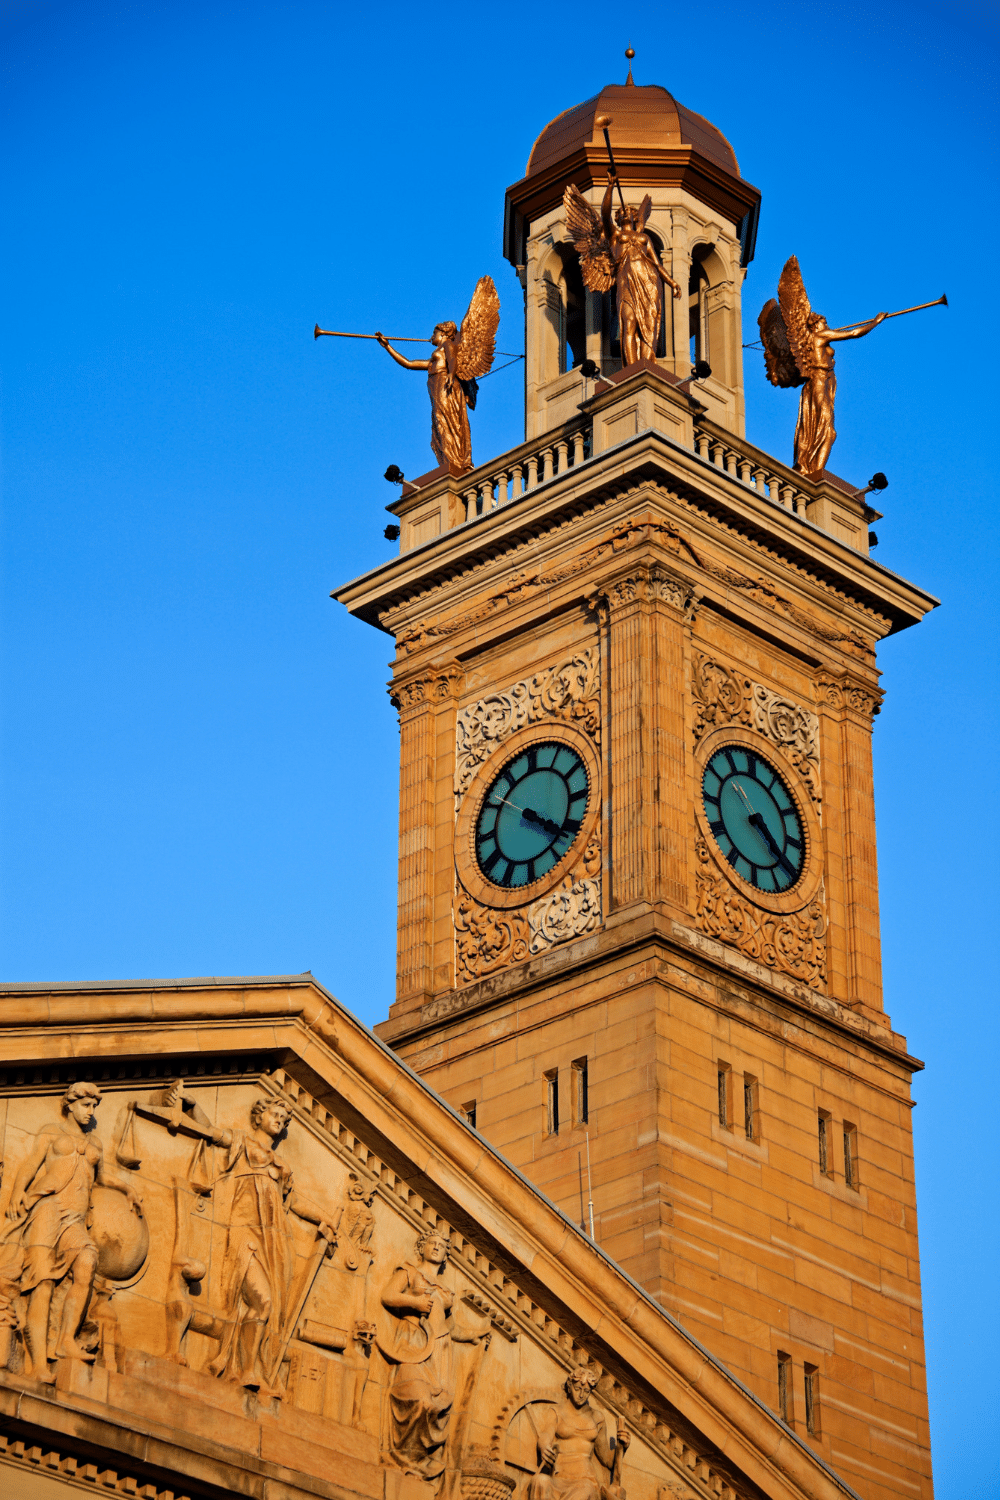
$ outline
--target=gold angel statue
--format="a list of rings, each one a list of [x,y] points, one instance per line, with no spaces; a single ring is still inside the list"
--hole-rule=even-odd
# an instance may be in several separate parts
[[[616,286],[623,365],[631,365],[643,358],[655,358],[659,338],[662,307],[662,284],[668,285],[679,299],[682,287],[665,272],[645,228],[652,208],[652,200],[647,193],[638,209],[621,203],[612,220],[611,208],[617,177],[611,169],[599,216],[572,182],[566,187],[563,200],[569,232],[580,259],[583,282],[591,291],[605,292]]]
[[[436,347],[429,360],[410,360],[391,347],[388,339],[378,331],[376,338],[397,363],[408,370],[424,370],[428,372],[427,386],[432,408],[431,446],[439,464],[448,467],[454,473],[464,473],[472,468],[471,439],[467,409],[475,409],[478,390],[477,378],[486,375],[492,366],[500,309],[499,296],[489,275],[479,278],[460,330],[451,319],[440,323],[433,330],[431,341]]]
[[[836,437],[833,421],[836,386],[832,342],[863,337],[890,315],[883,311],[867,321],[832,330],[823,315],[812,312],[796,255],[787,260],[779,280],[778,299],[769,299],[758,318],[768,378],[777,387],[802,387],[794,444],[794,468],[813,480],[823,473]]]

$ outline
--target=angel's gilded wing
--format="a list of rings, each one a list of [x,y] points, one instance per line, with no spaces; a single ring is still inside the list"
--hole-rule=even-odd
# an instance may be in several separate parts
[[[639,213],[639,226],[640,230],[644,230],[650,216],[652,208],[652,203],[651,196],[647,193],[644,197],[640,206]]]
[[[808,324],[811,308],[804,285],[797,257],[793,254],[786,262],[779,279],[778,292],[778,303],[785,328],[788,346],[798,370],[803,377],[808,377],[815,363],[815,351]]]
[[[788,333],[778,302],[772,298],[765,305],[758,318],[767,375],[772,384],[779,387],[795,387],[804,383],[804,376],[800,373],[789,344]]]
[[[491,277],[485,275],[478,281],[457,338],[455,373],[460,381],[472,381],[488,373],[493,363],[496,334],[499,322],[500,304],[498,295]]]
[[[580,258],[582,278],[586,286],[592,291],[607,292],[615,285],[616,273],[599,216],[583,196],[575,184],[571,183],[565,188],[563,201],[569,235]]]

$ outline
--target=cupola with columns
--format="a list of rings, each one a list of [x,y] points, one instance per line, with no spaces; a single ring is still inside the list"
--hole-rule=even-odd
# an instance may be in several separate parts
[[[524,177],[506,190],[504,253],[519,275],[525,298],[526,438],[533,438],[576,416],[578,404],[594,391],[582,368],[590,360],[605,378],[623,367],[613,294],[587,291],[567,224],[562,195],[573,182],[596,210],[607,185],[608,156],[600,119],[611,116],[609,132],[625,200],[637,206],[648,192],[653,207],[646,229],[665,269],[683,289],[679,300],[666,293],[656,363],[679,379],[688,379],[696,362],[710,365],[711,375],[697,381],[696,391],[711,419],[737,435],[744,433],[741,321],[741,284],[753,253],[761,193],[741,177],[735,153],[718,129],[658,85],[635,85],[630,68],[625,85],[612,85],[556,117],[544,128],[532,147]]]

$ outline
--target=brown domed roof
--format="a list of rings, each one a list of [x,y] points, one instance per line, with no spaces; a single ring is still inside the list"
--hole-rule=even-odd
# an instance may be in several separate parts
[[[533,177],[588,146],[603,147],[603,133],[594,123],[596,116],[611,115],[610,135],[613,150],[629,156],[649,150],[689,147],[721,170],[739,178],[739,168],[734,151],[723,135],[709,121],[677,102],[667,90],[657,85],[640,86],[630,84],[606,86],[598,95],[561,113],[542,130],[531,150],[525,176]]]

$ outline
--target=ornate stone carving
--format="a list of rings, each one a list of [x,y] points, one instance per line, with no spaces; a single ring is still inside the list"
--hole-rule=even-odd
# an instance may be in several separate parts
[[[167,1092],[163,1106],[134,1105],[139,1114],[170,1127],[172,1114],[175,1125],[225,1151],[220,1173],[205,1188],[199,1180],[205,1169],[200,1146],[191,1164],[189,1188],[210,1192],[218,1180],[229,1177],[233,1190],[222,1279],[225,1308],[220,1312],[187,1310],[182,1284],[199,1281],[205,1269],[185,1256],[180,1231],[174,1252],[172,1356],[182,1365],[181,1341],[188,1326],[216,1340],[220,1350],[207,1371],[269,1396],[280,1394],[275,1384],[282,1362],[323,1263],[333,1251],[342,1209],[329,1214],[295,1189],[291,1171],[277,1158],[277,1146],[291,1120],[291,1109],[281,1100],[260,1097],[250,1109],[250,1131],[214,1127],[199,1108],[196,1119],[184,1118],[182,1085],[177,1083]],[[296,1251],[288,1216],[317,1225],[317,1240],[303,1276],[295,1276]],[[177,1198],[178,1226],[181,1221],[181,1198]]]
[[[361,1181],[356,1173],[350,1172],[347,1198],[340,1224],[341,1237],[345,1240],[344,1262],[348,1269],[357,1270],[361,1255],[369,1256],[376,1221],[370,1207],[379,1186]]]
[[[446,700],[454,695],[461,677],[461,670],[455,662],[444,667],[419,676],[388,683],[387,688],[391,703],[401,712],[417,707],[426,702]]]
[[[705,571],[729,588],[734,588],[764,607],[787,618],[800,627],[848,653],[873,662],[875,655],[872,644],[859,632],[852,628],[847,630],[826,626],[813,615],[777,592],[763,576],[752,578],[728,567],[718,565],[707,559],[700,562]],[[881,621],[881,617],[872,615],[873,620]]]
[[[435,640],[444,638],[490,617],[542,589],[548,589],[577,575],[591,572],[604,560],[649,540],[679,556],[682,548],[695,563],[701,563],[698,555],[682,533],[672,524],[648,519],[627,518],[599,542],[564,565],[546,572],[516,574],[474,609],[441,624],[412,627],[399,633],[396,644],[399,655],[406,656]]]
[[[618,1422],[614,1444],[610,1441],[605,1414],[589,1399],[599,1377],[590,1366],[576,1366],[567,1376],[564,1387],[565,1395],[555,1402],[538,1403],[533,1425],[537,1436],[537,1472],[527,1481],[526,1500],[627,1500],[620,1482],[623,1459],[630,1442],[630,1434],[624,1422]]]
[[[517,730],[547,717],[574,723],[594,740],[600,741],[600,659],[598,646],[593,646],[577,654],[568,661],[515,684],[508,690],[490,695],[459,711],[456,726],[456,796],[460,797],[468,788],[478,767],[502,741]]]
[[[882,691],[847,677],[838,680],[830,677],[819,677],[816,683],[817,692],[821,701],[828,706],[839,709],[845,706],[869,718],[879,715],[883,698]]]
[[[471,983],[500,968],[525,960],[529,956],[530,930],[524,911],[495,910],[481,906],[466,895],[460,893],[456,906],[455,916],[456,938],[456,977],[459,983]]]
[[[737,674],[703,654],[697,653],[693,665],[693,703],[695,711],[694,737],[697,742],[707,730],[733,724],[754,730],[780,747],[805,781],[812,799],[817,805],[822,801],[819,768],[819,722],[815,714],[747,677]]]
[[[448,1239],[432,1228],[418,1238],[413,1259],[398,1265],[382,1290],[381,1305],[391,1317],[391,1326],[376,1337],[383,1357],[394,1367],[389,1394],[389,1458],[407,1473],[426,1480],[437,1479],[445,1469],[445,1451],[456,1393],[453,1343],[478,1344],[480,1361],[489,1341],[490,1319],[470,1312],[464,1324],[454,1316],[455,1292],[443,1279],[448,1257]]]
[[[714,871],[707,844],[700,838],[695,846],[700,865],[696,873],[696,918],[699,928],[708,935],[734,946],[747,956],[812,988],[824,989],[826,985],[826,923],[822,891],[801,911],[783,914],[766,911],[743,899],[730,883]]]
[[[456,907],[456,975],[458,983],[471,983],[491,973],[596,929],[601,923],[601,894],[600,873],[603,853],[596,833],[588,842],[579,865],[554,890],[523,908],[504,911],[481,906],[459,888]],[[445,1011],[435,1010],[434,1015],[447,1013],[447,996],[431,1005],[446,1005]],[[579,878],[581,865],[586,878]]]
[[[8,1224],[0,1236],[0,1335],[6,1364],[14,1327],[21,1328],[25,1374],[51,1383],[50,1362],[68,1359],[95,1360],[101,1331],[88,1314],[98,1277],[120,1282],[133,1278],[145,1261],[150,1242],[138,1195],[130,1180],[109,1166],[95,1128],[95,1112],[102,1099],[101,1090],[91,1082],[74,1082],[62,1100],[62,1119],[38,1131],[15,1177],[7,1211]]]
[[[544,898],[532,904],[527,912],[530,935],[528,947],[530,954],[534,956],[557,944],[571,940],[597,928],[601,920],[601,884],[597,879],[574,880],[569,874],[561,884]]]

